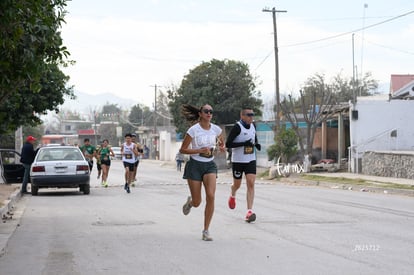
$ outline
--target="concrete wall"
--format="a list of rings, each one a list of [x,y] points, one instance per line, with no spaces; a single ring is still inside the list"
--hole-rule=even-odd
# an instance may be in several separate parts
[[[374,152],[370,151],[364,153],[362,159],[362,172],[363,174],[379,176],[388,177],[405,178],[410,179],[414,179],[414,152],[400,151],[386,152],[388,151],[380,151]]]
[[[414,121],[414,100],[393,100],[389,101],[385,98],[375,99],[369,97],[367,98],[358,98],[358,102],[353,106],[350,107],[350,124],[351,146],[350,150],[351,162],[351,171],[357,173],[362,171],[360,167],[363,153],[367,151],[414,151],[414,124],[411,122]],[[352,116],[352,111],[357,111],[358,118]]]
[[[175,138],[176,137],[172,138],[170,133],[166,131],[160,131],[159,146],[159,154],[160,160],[165,161],[174,161],[176,155],[178,151],[181,146],[181,142],[176,142]]]
[[[274,145],[274,132],[272,131],[258,131],[256,132],[257,134],[258,140],[261,145],[261,151],[256,150],[256,154],[257,166],[262,167],[270,167],[273,165],[273,161],[269,161],[268,159],[267,150],[273,143]]]

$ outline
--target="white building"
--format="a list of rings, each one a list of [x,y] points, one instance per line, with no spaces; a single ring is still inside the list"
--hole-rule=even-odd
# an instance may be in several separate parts
[[[362,171],[361,163],[363,154],[369,151],[384,151],[396,153],[397,152],[414,152],[414,124],[411,122],[414,121],[414,100],[407,100],[393,99],[387,95],[381,95],[383,96],[365,97],[358,98],[356,103],[350,105],[350,115],[351,119],[350,128],[350,138],[351,142],[350,151],[350,170],[356,174]]]

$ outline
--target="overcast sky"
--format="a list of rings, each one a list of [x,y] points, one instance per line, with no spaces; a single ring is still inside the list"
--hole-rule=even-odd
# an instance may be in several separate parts
[[[258,89],[262,92],[264,99],[272,98],[275,92],[274,48],[272,14],[261,10],[274,7],[287,13],[277,13],[277,22],[279,53],[280,89],[282,94],[297,92],[306,79],[316,73],[324,73],[328,79],[341,72],[344,77],[352,77],[353,62],[359,73],[369,72],[382,84],[380,92],[389,92],[384,84],[389,82],[391,74],[414,74],[414,0],[345,1],[321,0],[308,1],[298,0],[265,1],[253,0],[122,0],[115,1],[99,0],[73,0],[68,2],[66,21],[62,31],[64,42],[77,64],[64,71],[71,77],[70,84],[75,85],[75,90],[90,94],[110,93],[153,107],[155,83],[163,90],[172,85],[179,86],[185,74],[204,61],[214,59],[231,59],[248,63],[252,74],[258,79]],[[352,33],[355,33],[353,45]]]

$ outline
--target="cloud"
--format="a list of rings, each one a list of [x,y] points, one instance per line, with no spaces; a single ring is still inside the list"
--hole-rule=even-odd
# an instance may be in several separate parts
[[[227,21],[143,20],[132,17],[108,16],[83,16],[69,15],[61,35],[77,65],[64,70],[71,76],[71,82],[78,90],[92,94],[108,92],[126,98],[131,98],[151,107],[154,95],[152,85],[157,84],[163,89],[172,84],[179,85],[184,75],[203,61],[208,61],[214,58],[239,60],[248,63],[252,72],[261,82],[258,88],[265,94],[274,94],[275,76],[273,48],[273,28],[271,19],[247,22]],[[363,59],[361,64],[361,32],[355,35],[354,57],[352,53],[352,34],[316,43],[306,43],[300,46],[291,46],[297,43],[310,41],[333,36],[339,33],[332,30],[328,31],[308,22],[283,17],[278,22],[279,62],[280,87],[282,92],[297,91],[307,78],[317,73],[324,73],[330,77],[342,71],[345,76],[352,76],[353,61],[360,68],[362,63],[364,71],[373,71],[373,77],[383,82],[388,80],[392,73],[410,72],[413,55],[409,54],[413,39],[414,26],[410,24],[386,34],[379,29],[366,30],[364,34]],[[196,4],[190,1],[180,7],[181,10],[194,10]],[[389,45],[400,50],[395,52],[382,46]],[[226,14],[239,12],[230,10]],[[155,6],[159,1],[151,1]],[[401,49],[407,49],[405,54]]]

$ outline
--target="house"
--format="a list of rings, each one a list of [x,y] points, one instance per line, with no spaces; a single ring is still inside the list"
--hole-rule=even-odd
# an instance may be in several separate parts
[[[414,89],[414,75],[391,75],[390,96],[384,95],[358,98],[356,103],[350,105],[350,113],[353,114],[350,123],[350,135],[351,141],[350,148],[350,170],[355,173],[360,173],[381,176],[385,176],[407,178],[414,178],[414,125],[411,123],[414,119]]]
[[[85,129],[90,128],[93,122],[89,121],[81,120],[76,120],[62,119],[60,123],[60,127],[59,132],[60,134],[71,135],[77,134],[78,130],[81,129]]]
[[[414,99],[414,75],[407,74],[405,75],[401,75],[393,74],[392,76],[391,74],[390,91],[390,95],[391,99]]]

